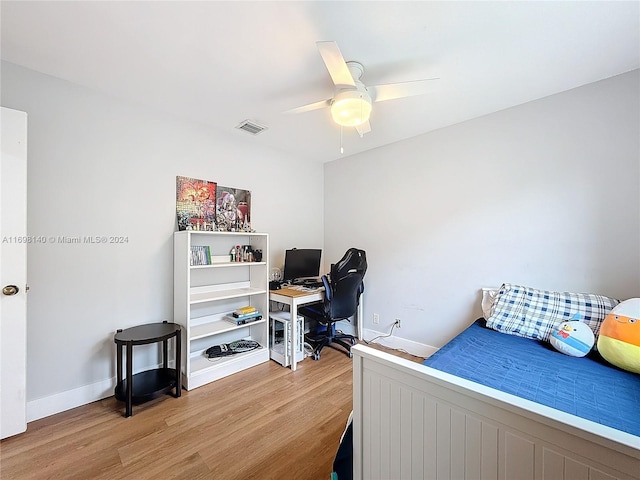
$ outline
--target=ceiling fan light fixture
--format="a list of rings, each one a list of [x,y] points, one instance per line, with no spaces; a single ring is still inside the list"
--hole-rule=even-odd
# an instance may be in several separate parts
[[[372,107],[371,99],[367,93],[357,90],[349,90],[338,93],[335,97],[331,105],[331,112],[333,119],[338,125],[351,127],[366,123],[369,119]]]

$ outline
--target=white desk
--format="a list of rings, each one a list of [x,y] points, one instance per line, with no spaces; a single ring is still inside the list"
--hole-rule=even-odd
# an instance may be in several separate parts
[[[270,300],[276,302],[288,305],[290,309],[291,319],[291,335],[292,339],[290,357],[291,355],[291,362],[290,366],[292,371],[296,371],[296,344],[295,339],[297,339],[297,315],[298,307],[307,304],[323,300],[324,298],[324,289],[320,289],[315,291],[302,291],[287,287],[277,290],[270,290]],[[357,328],[357,339],[362,340],[362,297],[361,296],[355,321]]]

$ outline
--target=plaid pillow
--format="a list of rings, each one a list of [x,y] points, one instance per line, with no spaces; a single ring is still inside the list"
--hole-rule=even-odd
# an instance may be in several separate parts
[[[555,326],[565,321],[571,320],[575,314],[581,314],[582,319],[592,330],[596,338],[602,322],[610,310],[618,304],[619,300],[599,295],[577,293],[544,291],[526,287],[509,284],[503,284],[496,297],[493,307],[493,313],[487,320],[487,326],[500,332],[539,340],[548,341]]]

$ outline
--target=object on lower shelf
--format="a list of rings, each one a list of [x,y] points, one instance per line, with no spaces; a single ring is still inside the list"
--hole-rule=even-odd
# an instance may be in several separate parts
[[[233,316],[236,317],[241,317],[245,315],[253,314],[253,313],[257,312],[257,308],[250,306],[246,306],[237,309],[233,312]]]
[[[222,357],[254,350],[260,347],[259,343],[252,340],[240,340],[225,344],[215,345],[210,347],[205,351],[205,355],[209,358],[213,358]]]
[[[227,321],[236,325],[242,325],[254,322],[262,319],[262,315],[259,311],[254,314],[248,315],[240,317],[236,317],[227,315],[222,318]]]

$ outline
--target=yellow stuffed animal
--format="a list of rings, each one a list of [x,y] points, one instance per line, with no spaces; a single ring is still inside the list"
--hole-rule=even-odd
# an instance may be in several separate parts
[[[601,325],[597,345],[598,350],[602,357],[610,363],[628,371],[640,374],[640,298],[634,298],[622,302],[611,310]]]

